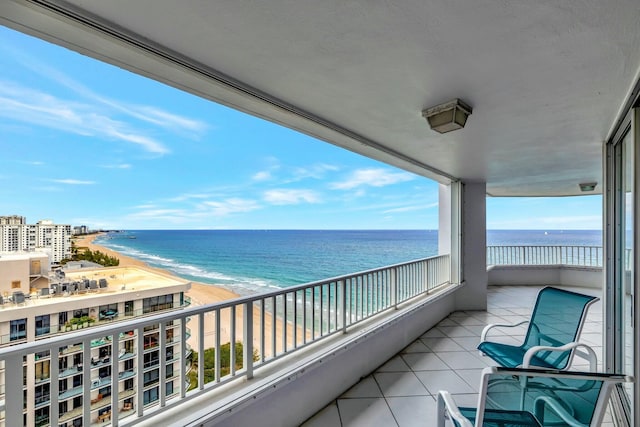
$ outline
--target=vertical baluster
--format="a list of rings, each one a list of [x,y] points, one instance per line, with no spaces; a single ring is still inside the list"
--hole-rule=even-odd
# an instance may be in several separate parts
[[[253,301],[247,301],[244,306],[243,330],[243,362],[246,374],[246,378],[249,379],[253,378],[253,308],[254,306]],[[235,355],[235,347],[233,352]]]
[[[231,376],[235,376],[236,370],[236,354],[235,350],[236,346],[236,305],[232,305],[230,308],[231,311],[230,316],[230,321],[231,325],[230,329],[230,372]]]
[[[204,388],[205,381],[204,380],[204,355],[205,325],[205,313],[199,313],[198,316],[198,345],[197,349],[198,361],[198,389],[201,390]],[[183,328],[181,324],[181,342],[186,343],[186,324],[184,328]],[[184,329],[185,335],[182,334],[182,329]]]

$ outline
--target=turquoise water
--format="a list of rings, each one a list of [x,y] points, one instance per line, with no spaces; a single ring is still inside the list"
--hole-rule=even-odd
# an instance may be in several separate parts
[[[335,231],[313,230],[133,230],[103,235],[96,239],[97,243],[143,261],[155,267],[163,268],[189,280],[222,286],[240,294],[247,294],[281,288],[403,262],[437,255],[437,230],[341,230]],[[600,231],[531,231],[497,230],[488,232],[487,241],[489,245],[533,244],[538,245],[601,245]]]

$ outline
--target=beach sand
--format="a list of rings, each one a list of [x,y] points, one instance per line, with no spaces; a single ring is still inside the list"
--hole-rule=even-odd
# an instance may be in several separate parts
[[[120,260],[119,267],[133,266],[153,271],[160,274],[171,276],[180,280],[188,281],[164,269],[152,267],[140,260],[125,255],[94,243],[99,234],[93,234],[75,238],[75,244],[78,249],[86,248],[105,253]],[[192,304],[197,306],[220,302],[238,298],[238,294],[224,288],[214,285],[195,282],[191,282],[191,288],[186,294],[191,300]],[[266,349],[261,349],[259,332],[261,324],[260,310],[255,306],[253,315],[254,321],[254,347],[260,356],[267,357],[273,357],[273,348],[270,344],[273,340],[273,328],[272,323],[273,317],[267,312],[264,319],[265,327],[265,337]],[[215,346],[216,339],[215,330],[215,312],[208,312],[204,317],[204,348],[210,348]],[[220,343],[224,344],[230,341],[231,325],[231,313],[229,308],[220,311]],[[198,349],[200,323],[198,318],[192,318],[188,325],[191,330],[191,336],[187,342],[194,350]],[[276,321],[275,335],[276,353],[282,351],[282,339],[283,325],[281,321]],[[240,341],[243,327],[242,316],[242,309],[236,311],[236,341]],[[292,332],[292,325],[287,325],[288,342],[291,342]]]

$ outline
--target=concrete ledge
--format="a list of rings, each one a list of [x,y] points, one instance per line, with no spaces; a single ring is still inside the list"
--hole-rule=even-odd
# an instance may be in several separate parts
[[[348,331],[318,343],[264,367],[256,369],[254,378],[247,380],[238,379],[235,385],[218,388],[156,415],[147,417],[138,425],[174,425],[207,427],[221,425],[248,426],[253,425],[284,426],[298,426],[333,401],[362,378],[369,374],[455,310],[455,293],[462,285],[453,285],[426,297],[422,297],[400,306],[398,310],[385,313]]]
[[[588,267],[564,265],[497,265],[488,267],[488,285],[539,285],[543,284],[557,286],[575,286],[602,289],[604,279],[602,267]]]

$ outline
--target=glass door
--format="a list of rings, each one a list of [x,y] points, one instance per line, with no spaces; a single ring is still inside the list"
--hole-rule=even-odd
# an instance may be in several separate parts
[[[637,302],[638,288],[638,247],[640,200],[637,193],[640,175],[636,171],[640,164],[639,156],[640,150],[636,145],[639,112],[633,110],[615,138],[607,147],[605,207],[606,211],[605,239],[607,258],[606,268],[605,319],[605,362],[607,372],[621,373],[635,376],[639,373],[637,347],[638,337]],[[614,394],[614,410],[618,424],[632,426],[638,406],[638,383],[621,386]]]

